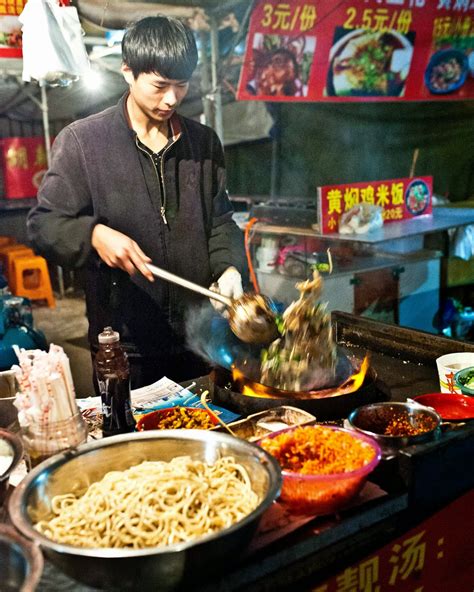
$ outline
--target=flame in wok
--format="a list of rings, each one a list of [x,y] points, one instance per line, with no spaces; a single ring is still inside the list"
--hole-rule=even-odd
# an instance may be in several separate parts
[[[331,397],[348,394],[356,391],[362,386],[369,367],[369,356],[366,355],[360,366],[356,371],[337,387],[327,388],[319,390],[296,392],[279,390],[247,379],[241,370],[233,366],[232,369],[232,378],[234,383],[238,388],[242,395],[253,397],[275,399],[287,398],[308,399]]]

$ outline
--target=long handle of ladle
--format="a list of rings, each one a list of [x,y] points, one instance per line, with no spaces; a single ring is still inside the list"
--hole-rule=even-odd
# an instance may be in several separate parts
[[[165,270],[154,265],[150,264],[146,264],[148,269],[154,276],[176,284],[207,297],[218,301],[228,307],[232,305],[231,299],[227,297],[192,282]]]

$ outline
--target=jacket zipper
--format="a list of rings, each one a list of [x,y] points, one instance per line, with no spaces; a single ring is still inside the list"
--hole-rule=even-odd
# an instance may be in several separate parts
[[[161,156],[160,161],[160,171],[158,171],[152,156],[145,150],[140,147],[138,143],[138,137],[136,137],[136,142],[137,148],[147,155],[151,160],[155,173],[157,180],[160,185],[161,189],[161,194],[160,199],[161,203],[160,208],[160,214],[165,225],[168,226],[168,222],[166,216],[166,192],[164,180],[164,158],[165,154],[172,145],[174,141],[170,145],[166,147]]]

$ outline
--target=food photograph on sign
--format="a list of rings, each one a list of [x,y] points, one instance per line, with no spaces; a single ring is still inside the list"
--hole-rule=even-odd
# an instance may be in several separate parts
[[[303,35],[294,36],[268,35],[260,33],[255,33],[252,45],[252,65],[250,79],[246,85],[247,91],[256,96],[284,96],[303,97],[307,96],[309,76],[316,46],[316,37]]]
[[[424,73],[424,85],[429,96],[453,94],[469,96],[474,84],[474,22],[471,16],[458,14],[435,18],[433,25],[433,38]]]
[[[466,54],[456,49],[446,49],[435,52],[431,57],[425,72],[425,84],[429,91],[434,94],[445,94],[454,92],[460,88],[466,81],[469,72],[468,59]]]
[[[409,184],[405,192],[405,204],[408,211],[413,215],[420,215],[424,213],[430,203],[431,192],[426,182],[420,179],[416,179]]]
[[[0,10],[0,50],[14,50],[21,53],[22,41],[21,25],[17,16],[3,16]]]
[[[383,31],[371,31],[364,29],[349,30],[343,27],[336,27],[329,56],[329,65],[326,84],[326,96],[403,96],[413,57],[415,34],[411,32],[403,34],[393,30]]]

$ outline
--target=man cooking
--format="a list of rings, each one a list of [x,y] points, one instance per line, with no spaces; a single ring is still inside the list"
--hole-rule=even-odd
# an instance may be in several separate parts
[[[129,355],[133,389],[148,384],[165,375],[179,382],[203,374],[208,369],[185,345],[185,316],[191,305],[202,301],[202,297],[162,280],[155,280],[145,265],[150,262],[205,287],[216,280],[220,292],[234,298],[242,295],[242,278],[247,279],[242,234],[232,219],[232,209],[227,193],[223,150],[216,134],[209,128],[175,113],[189,88],[189,81],[197,63],[197,49],[192,32],[177,19],[159,16],[141,19],[127,30],[122,43],[122,73],[130,89],[115,106],[73,123],[62,130],[54,142],[51,165],[38,191],[38,204],[30,213],[28,219],[29,236],[38,251],[52,262],[64,266],[85,267],[85,289],[91,351],[93,356],[97,349],[97,336],[107,325],[118,331]]]

